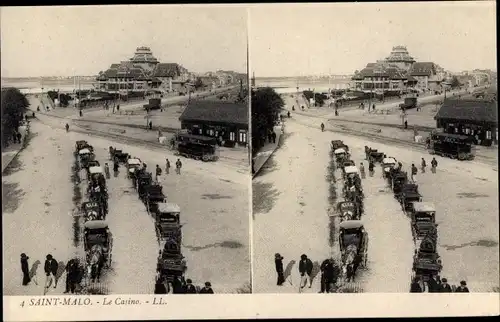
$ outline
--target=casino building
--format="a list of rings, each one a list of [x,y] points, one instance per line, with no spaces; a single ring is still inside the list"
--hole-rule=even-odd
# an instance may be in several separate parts
[[[353,74],[351,89],[360,91],[380,93],[395,92],[400,93],[409,88],[415,88],[421,90],[440,90],[441,84],[445,77],[445,73],[443,69],[435,63],[429,62],[417,62],[409,53],[406,46],[394,46],[388,57],[375,63],[368,63],[365,68]]]
[[[145,92],[152,89],[156,89],[169,92],[176,90],[174,83],[185,84],[189,78],[189,71],[177,63],[161,63],[154,57],[150,47],[138,47],[135,52],[132,58],[127,61],[123,61],[119,63],[113,64],[105,71],[101,71],[96,79],[96,89],[102,91],[117,94],[126,95],[131,92]]]

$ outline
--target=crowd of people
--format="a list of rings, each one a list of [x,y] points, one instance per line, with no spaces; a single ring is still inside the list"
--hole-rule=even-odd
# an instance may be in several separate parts
[[[429,277],[427,283],[427,288],[428,292],[463,292],[468,293],[469,291],[466,281],[462,280],[459,286],[452,285],[448,284],[447,278],[443,278],[437,277],[435,280],[433,277]],[[411,284],[410,293],[417,293],[425,291],[425,285],[421,279],[422,278],[416,276]]]
[[[182,277],[177,277],[176,275],[170,283],[166,278],[162,277],[157,279],[155,286],[154,294],[215,294],[209,281],[205,282],[204,286],[201,288],[198,286],[193,285],[192,280],[188,278],[187,280]]]
[[[338,279],[341,273],[340,267],[339,263],[332,258],[326,258],[319,267],[321,274],[321,286],[320,293],[329,293],[335,291]],[[302,254],[298,266],[300,277],[300,282],[299,287],[300,293],[306,287],[311,288],[313,279],[315,278],[314,265],[311,259],[306,254]],[[275,253],[275,264],[277,275],[277,285],[281,287],[290,276],[285,276],[285,272],[283,262],[284,257],[279,253]],[[290,282],[292,284],[291,279]]]

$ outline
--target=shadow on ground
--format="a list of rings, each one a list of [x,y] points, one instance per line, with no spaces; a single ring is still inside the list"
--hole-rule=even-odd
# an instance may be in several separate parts
[[[6,183],[2,181],[2,213],[13,213],[19,206],[23,196],[25,195],[25,192],[20,188],[18,183]]]
[[[3,173],[2,172],[2,177],[10,176],[11,175],[15,173],[24,169],[22,161],[19,158],[19,154],[18,154],[5,169]]]
[[[243,247],[243,244],[240,243],[236,241],[222,241],[224,242],[215,243],[202,246],[196,246],[184,245],[184,247],[192,251],[199,251],[211,248],[221,247],[222,248],[229,248],[234,249]]]
[[[276,200],[280,193],[277,189],[274,188],[273,184],[269,183],[253,182],[252,185],[253,200],[252,201],[252,215],[255,220],[255,213],[268,213],[274,206]]]

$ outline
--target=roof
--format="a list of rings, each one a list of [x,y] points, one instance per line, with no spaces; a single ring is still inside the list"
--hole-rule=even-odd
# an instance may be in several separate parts
[[[344,168],[344,170],[346,174],[355,173],[359,173],[358,168],[355,166],[348,166]]]
[[[85,222],[84,227],[86,229],[101,229],[109,227],[107,221],[103,220],[91,220],[93,221],[89,221]]]
[[[91,152],[89,149],[85,148],[80,150],[79,151],[79,155],[86,154],[92,153]]]
[[[394,164],[398,162],[394,159],[395,158],[390,157],[388,158],[384,158],[382,162],[384,164]]]
[[[171,203],[158,203],[158,208],[161,213],[180,213],[180,208],[177,204]]]
[[[249,121],[248,112],[248,105],[244,103],[239,103],[219,101],[200,100],[196,100],[190,102],[179,118],[180,121],[199,121],[238,124],[248,126]]]
[[[464,120],[478,122],[486,122],[496,124],[498,124],[497,117],[497,102],[494,101],[480,100],[452,99],[446,99],[434,118],[437,119],[445,119]]]
[[[335,150],[334,153],[335,154],[346,153],[345,149],[343,148],[339,148]]]
[[[134,158],[130,158],[132,159],[128,159],[127,162],[128,165],[141,165],[142,163],[140,159]]]
[[[89,172],[90,174],[99,173],[103,173],[103,171],[102,167],[98,166],[94,166],[89,168]]]
[[[342,222],[339,224],[340,229],[358,229],[364,226],[362,221],[360,220],[347,220]]]
[[[153,77],[175,77],[180,76],[180,68],[178,64],[176,63],[160,63],[158,64],[157,64],[153,72]]]
[[[427,202],[415,202],[413,203],[414,211],[417,212],[434,212],[436,211],[434,205],[434,204]]]
[[[435,73],[435,67],[434,63],[430,62],[415,62],[412,66],[410,70],[410,75],[415,76],[430,76]]]

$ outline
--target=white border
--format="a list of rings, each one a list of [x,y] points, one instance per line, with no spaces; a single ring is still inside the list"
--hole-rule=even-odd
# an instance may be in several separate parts
[[[195,319],[275,318],[315,318],[360,317],[423,317],[470,316],[494,316],[500,314],[500,293],[439,293],[415,294],[381,293],[379,294],[288,294],[210,295],[168,295],[164,296],[132,295],[97,296],[38,297],[20,296],[3,297],[4,305],[4,321],[77,321],[106,320]],[[93,305],[65,306],[29,306],[27,301],[54,298],[87,299],[92,301]],[[145,304],[137,305],[103,305],[104,299],[114,302],[117,298],[138,300]],[[160,299],[167,304],[152,305],[154,297],[158,303]],[[20,306],[25,300],[25,307]]]

